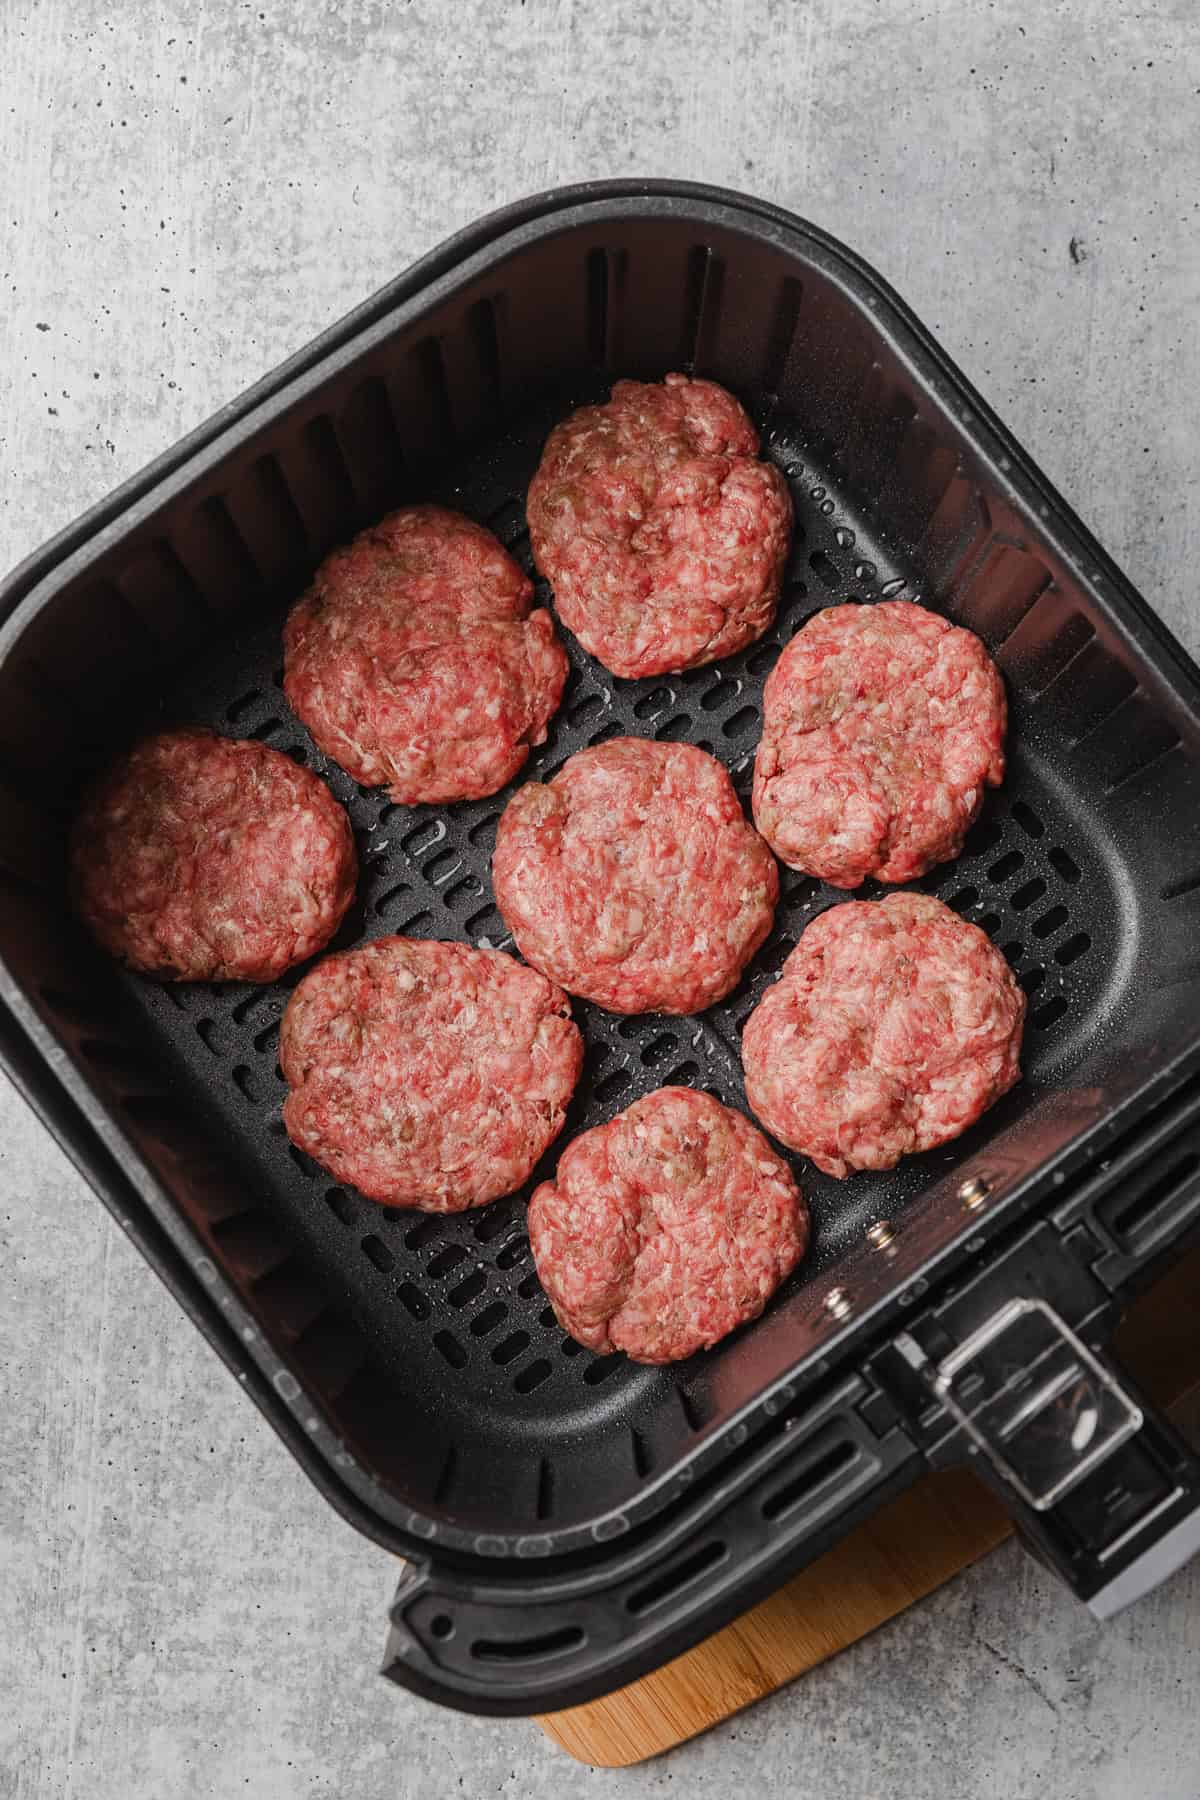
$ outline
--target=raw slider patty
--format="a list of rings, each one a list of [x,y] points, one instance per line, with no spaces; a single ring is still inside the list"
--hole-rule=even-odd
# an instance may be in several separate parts
[[[758,436],[737,399],[713,382],[670,373],[661,384],[618,381],[607,403],[581,408],[552,430],[528,494],[527,515],[536,565],[551,583],[559,616],[589,652],[618,676],[641,677],[696,667],[738,651],[765,632],[774,617],[792,525],[792,500],[777,468],[758,459]]]
[[[903,1155],[936,1147],[958,1136],[1017,1081],[1026,999],[1007,963],[985,934],[935,898],[903,892],[876,902],[851,902],[832,907],[813,920],[747,1022],[741,1040],[747,1098],[754,1113],[775,1137],[834,1177],[855,1170],[892,1168]]]
[[[336,931],[353,898],[358,863],[348,816],[317,776],[261,742],[230,740],[196,728],[155,734],[119,758],[86,795],[73,829],[71,852],[72,884],[77,911],[104,948],[140,972],[176,980],[268,982],[324,947]]]
[[[965,833],[979,813],[985,787],[1003,779],[1006,703],[1001,677],[978,637],[909,601],[831,607],[815,615],[787,644],[764,686],[763,732],[755,764],[753,808],[756,825],[784,863],[839,887],[854,888],[870,875],[884,882],[906,882],[960,853]]]
[[[532,585],[492,534],[460,514],[432,505],[413,505],[393,513],[327,558],[287,620],[284,634],[286,698],[319,747],[364,787],[386,786],[398,804],[443,803],[491,795],[520,770],[532,746],[541,743],[560,699],[569,665],[547,610],[531,611]]]
[[[384,1204],[450,1213],[480,1205],[519,1189],[559,1130],[582,1063],[582,1041],[560,988],[506,954],[453,943],[392,936],[322,961],[300,983],[285,1012],[281,1034],[281,1065],[290,1089],[283,1118],[291,1140],[336,1177]]]
[[[771,928],[779,877],[771,852],[746,819],[725,769],[709,754],[689,745],[622,737],[574,754],[549,784],[527,783],[510,799],[498,829],[492,872],[497,903],[525,959],[562,986],[616,1013],[692,1013],[728,994]]]
[[[739,1325],[756,1317],[802,1256],[808,1239],[808,1213],[790,1169],[751,1122],[702,1092],[668,1086],[648,1095],[609,1123],[582,1134],[562,1154],[555,1177],[538,1187],[529,1206],[528,1227],[539,1278],[564,1330],[595,1352],[625,1351],[634,1361],[665,1364],[709,1347]]]

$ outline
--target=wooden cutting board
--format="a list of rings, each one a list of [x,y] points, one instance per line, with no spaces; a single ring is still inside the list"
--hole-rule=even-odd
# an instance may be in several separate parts
[[[969,1471],[955,1471],[926,1478],[883,1509],[781,1589],[703,1643],[658,1670],[596,1701],[540,1718],[541,1728],[576,1759],[593,1766],[616,1767],[640,1762],[689,1739],[800,1676],[925,1597],[1008,1537],[1013,1529],[999,1503]],[[1132,1308],[1118,1333],[1117,1356],[1149,1395],[1169,1409],[1185,1431],[1200,1432],[1200,1252],[1197,1248]]]

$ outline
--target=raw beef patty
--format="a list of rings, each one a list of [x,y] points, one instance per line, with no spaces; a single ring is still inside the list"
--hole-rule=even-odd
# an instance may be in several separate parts
[[[985,786],[1000,784],[1004,772],[1005,694],[999,674],[979,638],[909,601],[832,607],[817,614],[788,643],[765,685],[763,733],[756,760],[752,805],[757,826],[783,862],[841,888],[854,888],[870,875],[886,882],[905,882],[960,853],[965,833],[979,812]]]
[[[768,848],[746,820],[725,768],[705,752],[684,744],[622,738],[574,754],[549,784],[527,783],[509,801],[498,830],[492,870],[497,903],[525,958],[564,987],[616,1013],[689,1013],[704,1009],[729,991],[770,929],[778,890],[778,871]]]
[[[532,585],[492,534],[465,517],[433,505],[417,505],[398,510],[326,559],[288,619],[284,632],[286,698],[319,747],[363,786],[387,786],[395,802],[408,804],[479,798],[495,792],[520,769],[533,745],[543,742],[567,676],[567,661],[547,610],[531,611]]]
[[[560,1129],[582,1060],[582,1043],[565,995],[544,977],[502,953],[396,936],[324,960],[301,981],[283,1017],[280,1064],[290,1088],[283,1117],[291,1140],[337,1177],[378,1202],[434,1212],[458,1212],[518,1189]]]
[[[776,467],[758,459],[758,436],[738,401],[715,383],[671,373],[662,383],[617,382],[607,403],[580,408],[551,432],[529,492],[526,512],[537,566],[550,582],[559,615],[588,651],[617,676],[641,677],[699,666],[739,650],[764,633],[775,615],[793,513],[787,486]]]
[[[742,1048],[748,1101],[758,1118],[780,1140],[838,1178],[855,1169],[891,1169],[904,1154],[930,1149],[958,1136],[1017,1081],[1026,1000],[1004,958],[982,931],[932,897],[903,892],[876,902],[852,902],[833,907],[813,920],[745,1025]]]
[[[155,734],[122,756],[88,792],[74,826],[70,853],[76,909],[104,948],[141,972],[178,980],[269,982],[323,947],[335,933],[353,898],[358,865],[348,816],[316,775],[261,742],[229,740],[195,728]]]
[[[539,1278],[565,1331],[595,1352],[625,1351],[634,1361],[665,1364],[712,1345],[737,1326],[756,1317],[802,1256],[808,1239],[808,1213],[788,1166],[753,1125],[703,1092],[667,1086],[635,1103],[612,1121],[579,1136],[561,1156],[555,1178],[537,1187],[527,1221]]]

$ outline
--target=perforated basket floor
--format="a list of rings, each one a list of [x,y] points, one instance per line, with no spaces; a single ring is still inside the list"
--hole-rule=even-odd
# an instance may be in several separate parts
[[[479,1509],[491,1468],[504,1468],[514,1525],[543,1530],[582,1505],[589,1484],[576,1446],[598,1427],[602,1452],[649,1476],[709,1414],[696,1362],[675,1373],[641,1369],[619,1357],[593,1357],[559,1329],[536,1278],[524,1228],[524,1194],[457,1217],[427,1217],[383,1208],[340,1186],[285,1138],[280,1110],[285,1090],[277,1065],[278,1021],[300,970],[270,988],[163,986],[125,977],[126,989],[191,1092],[202,1091],[223,1136],[236,1143],[255,1187],[343,1291],[397,1380],[429,1385],[434,1503],[451,1512]],[[692,741],[723,760],[747,805],[764,679],[785,640],[819,607],[850,597],[920,596],[920,587],[852,513],[806,449],[795,424],[770,408],[762,419],[767,447],[790,481],[798,520],[783,602],[773,631],[741,656],[670,679],[618,682],[568,639],[572,669],[560,714],[522,777],[547,778],[575,749],[623,734]],[[509,788],[489,800],[442,809],[393,806],[382,792],[361,789],[315,749],[282,700],[278,617],[202,664],[168,699],[161,714],[259,738],[319,770],[352,815],[364,867],[358,902],[338,938],[338,948],[391,931],[513,949],[492,899],[488,858]],[[1025,1081],[1043,1084],[1087,1030],[1109,975],[1115,919],[1104,871],[1022,752],[1022,705],[1014,695],[1013,767],[1003,792],[991,797],[961,859],[920,883],[983,927],[1004,949],[1031,1000]],[[586,1041],[585,1069],[562,1136],[533,1179],[551,1170],[562,1143],[666,1082],[701,1086],[730,1105],[745,1107],[737,1040],[746,1017],[812,916],[847,895],[785,870],[775,929],[730,999],[694,1018],[616,1017],[580,1000],[573,1004]],[[547,429],[570,401],[564,395],[462,465],[434,495],[485,521],[532,574],[522,500]],[[797,1289],[962,1152],[958,1149],[913,1160],[897,1173],[836,1182],[794,1159],[815,1221],[811,1253],[790,1286]],[[276,1250],[256,1207],[213,1226],[216,1242],[239,1261]],[[513,1435],[538,1447],[512,1482]],[[289,1265],[278,1282],[295,1308],[296,1271]],[[604,388],[575,389],[575,402]],[[991,642],[1003,663],[1003,632]]]
[[[640,183],[534,201],[443,248],[8,581],[0,605],[0,1000],[100,1147],[80,1157],[120,1218],[106,1157],[187,1270],[189,1303],[265,1391],[265,1404],[359,1524],[395,1545],[489,1559],[601,1556],[608,1537],[643,1525],[865,1352],[870,1335],[1053,1191],[1053,1183],[1196,1049],[1200,827],[1195,675],[1137,597],[883,283],[823,234],[757,202]],[[763,679],[790,633],[821,605],[905,593],[979,631],[1002,667],[1011,703],[1010,769],[957,860],[921,883],[982,926],[1010,959],[1031,1000],[1022,1083],[954,1146],[839,1184],[799,1166],[815,1224],[812,1251],[760,1321],[684,1365],[658,1371],[584,1353],[559,1332],[531,1269],[521,1195],[452,1219],[389,1211],[337,1186],[285,1139],[277,1058],[278,1021],[299,973],[268,988],[159,987],[117,972],[84,937],[65,907],[61,843],[81,773],[140,728],[184,719],[262,738],[317,767],[351,811],[364,872],[339,944],[396,931],[504,946],[487,864],[504,795],[444,810],[396,808],[315,755],[280,691],[280,623],[321,556],[402,499],[437,498],[490,525],[528,567],[523,496],[549,425],[621,374],[656,376],[692,364],[742,395],[793,490],[798,525],[777,625],[745,654],[678,678],[620,683],[568,643],[573,667],[560,715],[521,778],[548,776],[572,751],[619,732],[690,740],[716,754],[748,797]],[[694,1083],[741,1107],[738,1030],[809,919],[844,895],[786,872],[774,932],[733,997],[699,1017],[617,1019],[579,1002],[587,1061],[562,1142],[664,1082]],[[956,1196],[963,1175],[983,1169],[994,1197],[982,1219],[967,1219]],[[898,1229],[886,1259],[865,1243],[866,1226],[886,1216]],[[825,1304],[835,1283],[852,1296],[850,1320]]]

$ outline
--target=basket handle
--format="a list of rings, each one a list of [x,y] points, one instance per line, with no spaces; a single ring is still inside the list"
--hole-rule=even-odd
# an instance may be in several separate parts
[[[957,1426],[960,1439],[1007,1506],[1029,1548],[1068,1584],[1099,1618],[1107,1618],[1149,1591],[1200,1551],[1200,1458],[1136,1390],[1112,1359],[1086,1343],[1043,1298],[1023,1296],[1008,1301],[935,1364],[911,1333],[902,1333],[895,1344]]]
[[[901,1332],[875,1362],[876,1368],[935,1468],[970,1461],[1000,1496],[1031,1551],[1058,1574],[1099,1618],[1109,1617],[1159,1584],[1200,1550],[1200,1457],[1144,1395],[1106,1348],[1136,1274],[1111,1288],[1096,1275],[1103,1249],[1091,1231],[1059,1232],[1049,1220],[1024,1233],[1010,1249]]]

